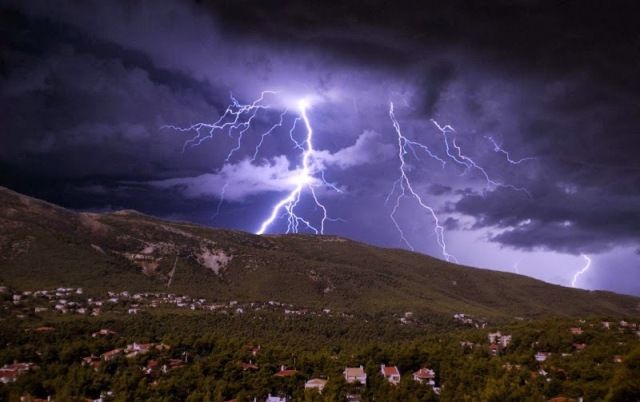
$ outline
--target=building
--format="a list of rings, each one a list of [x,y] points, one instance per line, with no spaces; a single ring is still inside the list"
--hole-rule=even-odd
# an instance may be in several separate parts
[[[92,337],[95,338],[99,336],[105,336],[116,335],[116,332],[109,329],[107,329],[103,328],[96,332],[92,333]]]
[[[399,369],[395,366],[385,366],[383,363],[381,366],[381,373],[385,378],[387,381],[393,385],[395,385],[399,384],[401,376],[400,375]]]
[[[359,383],[363,385],[366,385],[367,376],[362,365],[358,367],[349,367],[345,368],[344,372],[343,372],[346,383]]]
[[[544,362],[551,354],[552,353],[544,352],[537,352],[535,356],[535,360],[539,362]]]
[[[119,356],[123,354],[123,349],[119,348],[106,352],[101,355],[101,356],[103,360],[108,361],[112,360]]]
[[[279,377],[291,377],[297,375],[298,371],[294,369],[287,369],[286,366],[282,365],[280,369],[274,376]]]
[[[273,396],[270,394],[268,394],[268,396],[266,400],[266,402],[288,402],[288,398],[287,397]]]
[[[314,389],[321,393],[327,383],[327,379],[313,378],[315,379],[311,379],[305,383],[305,389]]]
[[[0,368],[0,382],[5,384],[13,382],[17,379],[17,377],[27,372],[35,367],[33,363],[22,363],[14,362],[16,363],[6,365]]]
[[[579,335],[583,334],[584,331],[583,330],[581,327],[572,327],[571,326],[570,331],[573,335]]]
[[[414,372],[412,376],[414,381],[421,383],[426,384],[433,386],[435,385],[435,371],[428,368],[422,368],[415,372]]]

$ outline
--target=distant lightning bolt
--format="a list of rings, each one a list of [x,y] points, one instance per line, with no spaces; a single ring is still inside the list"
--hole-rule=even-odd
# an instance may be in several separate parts
[[[485,169],[468,156],[463,154],[461,148],[457,143],[456,138],[450,138],[448,134],[456,132],[450,125],[440,126],[438,122],[432,119],[432,123],[436,126],[441,133],[443,137],[446,152],[450,159],[460,165],[465,166],[465,173],[473,168],[482,175],[489,186],[496,187],[506,188],[524,193],[531,197],[531,196],[528,190],[522,187],[518,187],[507,183],[503,183],[492,178]],[[456,151],[452,152],[452,147]]]
[[[421,207],[429,213],[435,222],[434,231],[436,235],[437,242],[441,249],[443,255],[447,261],[456,260],[454,256],[447,252],[443,226],[441,225],[433,207],[429,206],[414,190],[407,174],[405,155],[410,152],[416,159],[420,160],[418,151],[422,151],[431,158],[441,163],[444,168],[448,160],[464,168],[464,174],[471,170],[479,172],[488,186],[506,188],[517,191],[523,192],[529,196],[530,194],[527,189],[498,181],[490,176],[487,170],[470,157],[464,154],[461,147],[453,136],[455,129],[449,125],[441,125],[431,118],[431,121],[441,134],[446,155],[444,159],[435,154],[426,144],[411,140],[402,134],[399,124],[395,116],[393,102],[391,102],[389,114],[398,138],[398,157],[400,164],[400,176],[393,184],[391,191],[387,196],[385,204],[389,203],[395,193],[395,202],[389,216],[400,235],[401,241],[408,247],[413,250],[414,248],[407,238],[396,217],[402,198],[411,197],[415,199]],[[496,147],[507,156],[508,161],[517,164],[525,160],[513,161],[507,152],[503,150],[494,142]]]
[[[434,221],[434,231],[437,242],[441,249],[443,255],[447,261],[457,261],[455,257],[448,253],[444,235],[444,227],[440,225],[438,217],[432,207],[426,204],[419,194],[415,191],[407,174],[405,156],[410,148],[412,152],[416,152],[412,147],[417,146],[424,151],[430,156],[444,164],[443,160],[433,155],[427,146],[409,140],[403,135],[399,124],[394,114],[394,106],[392,102],[390,104],[389,115],[397,135],[398,143],[398,158],[400,163],[399,170],[400,176],[394,183],[392,189],[387,198],[388,200],[397,190],[397,195],[390,217],[394,225],[398,231],[403,242],[412,250],[414,250],[413,246],[408,240],[396,219],[396,215],[403,197],[411,197],[415,199],[421,208],[428,212]]]
[[[219,216],[222,205],[224,202],[225,193],[227,188],[230,182],[226,182],[223,187],[222,186],[220,197],[217,206],[216,211],[213,217],[213,219],[217,218]]]
[[[576,282],[579,276],[583,275],[584,273],[588,271],[591,265],[592,261],[587,255],[583,254],[580,255],[585,259],[585,265],[582,269],[575,273],[572,280],[571,285],[574,289],[576,286]]]
[[[336,185],[327,181],[322,166],[312,166],[313,155],[315,151],[313,147],[313,131],[307,113],[309,106],[308,101],[300,100],[297,106],[299,114],[293,121],[288,133],[294,147],[302,152],[302,166],[291,180],[295,187],[289,194],[274,205],[269,216],[262,223],[255,234],[264,234],[269,228],[281,215],[283,211],[287,221],[286,233],[295,233],[305,229],[317,234],[324,234],[326,221],[341,221],[329,217],[327,208],[319,199],[315,188],[322,184],[335,191],[342,192]],[[184,143],[183,152],[189,147],[195,147],[212,138],[218,133],[225,133],[236,140],[236,144],[227,154],[224,162],[229,162],[233,155],[241,149],[244,136],[251,128],[253,122],[259,111],[271,108],[265,101],[265,96],[278,93],[274,91],[263,91],[259,98],[248,104],[243,104],[231,95],[231,103],[217,121],[210,123],[199,122],[188,127],[180,127],[172,125],[166,125],[161,127],[181,132],[195,132],[195,135]],[[296,212],[304,192],[308,192],[316,208],[322,212],[318,223],[313,223]],[[285,119],[289,111],[285,109],[280,115],[279,121],[261,134],[250,161],[255,162],[266,137],[284,125]],[[295,132],[299,121],[303,121],[306,133],[305,139],[299,142],[295,137]],[[221,206],[224,201],[224,194],[229,183],[224,184],[214,217],[219,214]],[[314,176],[319,173],[319,177]]]
[[[494,148],[494,152],[501,153],[505,155],[507,161],[512,164],[517,165],[523,162],[531,160],[535,160],[537,158],[531,157],[526,157],[521,159],[515,160],[511,159],[509,152],[505,150],[490,136],[486,136],[485,139],[486,138],[493,144]]]

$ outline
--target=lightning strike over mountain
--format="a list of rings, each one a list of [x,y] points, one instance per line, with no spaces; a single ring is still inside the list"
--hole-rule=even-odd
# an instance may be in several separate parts
[[[326,222],[340,220],[329,217],[326,207],[319,199],[315,188],[324,185],[337,192],[343,192],[335,184],[327,182],[321,164],[313,164],[314,149],[313,144],[313,130],[306,111],[311,106],[307,100],[303,99],[297,102],[298,115],[294,118],[288,133],[289,137],[293,143],[295,148],[301,151],[302,165],[293,177],[289,179],[294,187],[289,194],[274,205],[269,216],[261,224],[255,234],[264,234],[279,217],[286,217],[287,221],[286,233],[296,233],[305,229],[316,234],[323,234]],[[259,111],[273,107],[264,103],[266,95],[273,95],[279,93],[275,91],[263,91],[259,98],[248,104],[243,104],[231,95],[231,102],[218,120],[213,123],[197,123],[187,127],[168,125],[161,127],[183,132],[197,132],[194,137],[186,141],[183,147],[183,152],[189,147],[195,147],[200,145],[205,141],[214,137],[216,133],[225,133],[236,140],[236,144],[227,154],[224,162],[229,162],[232,156],[241,149],[244,134],[252,128],[252,123]],[[315,207],[321,211],[319,222],[313,223],[310,218],[306,218],[296,211],[305,192],[309,194]],[[280,114],[279,121],[261,134],[250,159],[251,162],[255,162],[265,138],[283,126],[289,110],[285,108]],[[299,120],[303,121],[306,134],[304,141],[299,141],[294,137]],[[224,195],[230,183],[226,182],[222,189],[215,216],[219,214],[221,206],[224,201]]]
[[[302,167],[299,174],[292,181],[297,185],[287,196],[281,200],[273,207],[270,215],[261,225],[255,234],[263,234],[275,220],[278,216],[279,212],[284,208],[288,223],[286,234],[287,233],[299,231],[299,225],[302,224],[308,229],[312,231],[316,234],[323,234],[326,220],[330,220],[326,207],[320,202],[314,189],[316,179],[313,175],[311,164],[313,155],[315,151],[313,147],[313,130],[306,112],[310,104],[304,100],[299,100],[298,105],[300,116],[306,129],[306,138],[303,144],[299,143],[294,139],[292,134],[295,126],[290,130],[290,135],[297,148],[302,148],[304,151],[302,157]],[[322,212],[319,227],[313,225],[307,220],[296,214],[295,209],[299,204],[302,192],[308,190],[316,205]],[[322,179],[323,184],[327,182]]]
[[[575,288],[578,277],[582,275],[589,270],[590,266],[591,266],[592,260],[587,255],[583,254],[580,255],[585,259],[585,266],[580,270],[574,274],[571,284],[571,286]]]

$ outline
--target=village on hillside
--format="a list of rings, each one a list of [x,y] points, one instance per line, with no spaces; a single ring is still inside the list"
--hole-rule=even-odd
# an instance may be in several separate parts
[[[274,314],[284,319],[309,320],[319,318],[355,321],[354,315],[335,312],[329,309],[313,310],[275,301],[246,303],[234,301],[212,303],[205,299],[167,293],[108,292],[104,297],[88,297],[82,288],[59,287],[54,289],[17,291],[0,286],[0,316],[2,320],[12,319],[25,322],[41,322],[42,326],[29,324],[24,330],[25,335],[37,343],[39,339],[54,339],[73,317],[89,320],[103,320],[109,317],[127,317],[132,320],[145,320],[150,311],[186,311],[190,314],[218,314],[223,318],[247,320],[263,319],[259,314]],[[436,399],[451,386],[445,373],[437,371],[443,364],[431,365],[429,360],[417,361],[409,365],[388,359],[376,362],[362,360],[354,365],[345,365],[338,376],[319,370],[309,363],[274,360],[272,348],[259,344],[248,344],[233,353],[237,358],[225,370],[234,370],[242,376],[256,375],[270,379],[271,390],[265,394],[243,395],[238,400],[288,402],[294,400],[291,390],[321,395],[337,381],[342,384],[347,401],[362,401],[371,386],[379,388],[382,381],[390,387],[400,387],[406,380],[422,387]],[[566,339],[560,348],[550,349],[549,342],[532,341],[526,345],[526,360],[512,349],[514,342],[522,352],[525,340],[504,329],[490,328],[486,321],[477,320],[463,313],[455,313],[450,322],[472,337],[459,339],[457,348],[463,356],[475,356],[498,360],[504,373],[527,373],[525,378],[550,384],[574,376],[561,363],[588,351],[595,336],[617,335],[619,350],[631,339],[640,339],[640,328],[638,322],[599,320],[573,320],[560,334]],[[159,340],[150,341],[148,337],[135,337],[108,326],[103,326],[79,335],[76,339],[90,345],[91,353],[80,354],[71,364],[99,374],[107,372],[117,373],[120,367],[136,368],[138,374],[151,389],[158,387],[177,373],[198,364],[203,354],[191,346],[171,344]],[[43,359],[5,361],[0,368],[0,390],[42,370]],[[411,312],[403,312],[391,321],[401,328],[413,328],[420,332],[419,323]],[[104,402],[112,399],[117,390],[104,387],[91,401]],[[611,353],[608,364],[622,364],[625,359],[624,353]],[[34,401],[40,398],[26,393],[21,400]],[[289,381],[287,386],[279,389],[279,381]],[[56,395],[45,395],[51,400],[56,400]]]

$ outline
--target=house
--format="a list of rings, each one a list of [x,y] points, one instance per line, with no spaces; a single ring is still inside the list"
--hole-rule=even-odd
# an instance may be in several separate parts
[[[366,385],[367,376],[362,365],[358,367],[349,367],[345,368],[344,372],[343,372],[346,383],[359,383],[363,385]]]
[[[326,379],[314,378],[315,379],[311,379],[305,383],[305,389],[314,389],[321,393],[328,381]]]
[[[118,348],[104,353],[101,356],[103,360],[108,361],[112,360],[121,355],[125,352],[122,348]]]
[[[116,332],[109,329],[107,329],[103,328],[96,332],[92,333],[91,337],[95,338],[99,336],[105,336],[114,335],[118,334]]]
[[[92,355],[82,359],[82,366],[87,366],[92,367],[95,371],[99,368],[101,361],[100,357],[99,357]]]
[[[36,367],[33,363],[22,363],[14,362],[13,364],[9,364],[4,366],[0,368],[0,382],[5,384],[13,382],[17,379],[17,377],[23,374]]]
[[[578,351],[581,351],[585,349],[587,346],[587,344],[585,343],[575,343],[573,344],[574,348]]]
[[[152,359],[147,362],[146,367],[143,367],[142,370],[145,375],[151,375],[155,373],[159,370],[160,370],[160,364],[158,360]]]
[[[169,369],[171,370],[176,369],[182,367],[187,363],[181,359],[170,359],[169,362]]]
[[[614,355],[613,358],[613,362],[618,363],[622,363],[624,358],[622,355]]]
[[[584,331],[583,330],[581,327],[572,327],[571,326],[570,331],[573,335],[579,335],[583,334]]]
[[[415,372],[414,372],[412,376],[414,381],[421,383],[425,383],[429,385],[434,386],[435,384],[435,371],[428,368],[422,368]]]
[[[551,354],[552,353],[544,352],[537,352],[535,356],[535,360],[539,362],[544,362]]]
[[[251,361],[248,363],[241,362],[241,367],[243,371],[252,370],[257,370],[259,369],[258,365],[254,364]]]
[[[141,344],[134,342],[133,344],[127,345],[125,352],[127,353],[126,357],[128,358],[132,358],[137,356],[140,355],[148,353],[154,345],[151,343]]]
[[[399,384],[400,380],[400,373],[397,367],[398,366],[385,366],[383,363],[381,366],[381,373],[385,378],[387,381],[393,385],[395,385]]]
[[[285,365],[281,366],[280,371],[275,374],[274,376],[279,377],[290,377],[295,376],[298,372],[297,370],[293,369],[287,369]]]
[[[55,331],[55,327],[43,326],[41,327],[39,327],[32,329],[32,332],[37,333],[46,333]]]
[[[499,351],[498,346],[496,343],[491,343],[489,346],[489,350],[492,355],[495,356],[497,355]]]
[[[503,349],[508,347],[511,341],[512,337],[511,335],[504,335],[500,337],[499,344]]]
[[[268,396],[266,400],[266,402],[288,402],[288,398],[287,397],[273,396],[270,394],[268,394]]]

